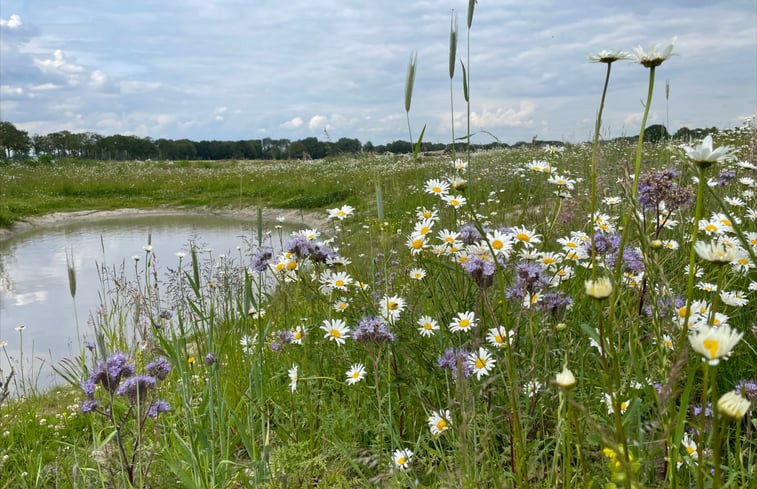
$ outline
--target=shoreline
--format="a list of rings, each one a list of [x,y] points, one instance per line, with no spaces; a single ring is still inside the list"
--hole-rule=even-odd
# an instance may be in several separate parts
[[[149,216],[160,216],[201,215],[256,220],[258,215],[258,207],[231,208],[191,207],[154,207],[150,208],[125,208],[106,210],[86,210],[63,212],[58,212],[37,216],[30,216],[21,221],[16,221],[8,228],[0,228],[0,241],[13,236],[35,228],[48,227],[72,223],[91,222],[110,219]],[[323,230],[328,226],[328,222],[325,211],[305,211],[298,209],[288,209],[262,208],[262,218],[265,223],[275,222],[277,218],[283,218],[285,223],[298,224]]]

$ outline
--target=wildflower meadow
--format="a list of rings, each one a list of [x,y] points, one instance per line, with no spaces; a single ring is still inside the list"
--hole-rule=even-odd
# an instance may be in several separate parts
[[[597,66],[597,84],[604,78],[594,140],[583,144],[533,145],[490,151],[457,151],[446,155],[378,156],[275,164],[235,163],[241,179],[265,171],[265,182],[301,189],[326,224],[284,233],[259,223],[246,248],[221,253],[155,249],[147,243],[138,258],[102,272],[102,305],[82,328],[81,352],[56,366],[62,385],[48,391],[22,390],[6,397],[0,387],[0,487],[279,488],[289,487],[748,488],[757,486],[757,367],[756,279],[757,213],[754,123],[712,133],[699,140],[645,142],[644,133],[657,71],[670,62],[685,63],[668,43],[634,51],[606,51],[588,56]],[[601,116],[613,70],[635,70],[650,83],[646,103],[638,140],[601,141]],[[456,26],[451,29],[450,80],[458,68]],[[410,114],[415,54],[408,70],[405,109]],[[19,371],[1,373],[5,392],[19,384]],[[463,74],[463,102],[476,96]],[[470,2],[466,26],[473,29],[474,2]],[[187,173],[181,178],[203,182],[203,175]],[[189,166],[159,171],[190,172]]]

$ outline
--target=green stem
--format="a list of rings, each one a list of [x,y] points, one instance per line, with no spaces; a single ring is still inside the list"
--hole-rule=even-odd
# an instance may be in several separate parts
[[[715,467],[713,485],[713,489],[718,489],[720,486],[722,477],[721,470],[721,460],[722,456],[721,449],[720,428],[719,423],[719,415],[717,407],[718,394],[717,377],[717,366],[710,366],[709,368],[712,373],[711,389],[712,409],[712,424],[713,434],[712,447],[714,455],[714,461]]]
[[[595,229],[594,225],[596,210],[596,173],[598,154],[599,138],[603,111],[611,70],[611,63],[607,63],[607,67],[601,99],[595,127],[595,131],[592,150],[591,163],[591,224],[592,228],[591,233],[591,261],[592,279],[596,280],[596,271],[595,262],[596,258],[595,239]]]

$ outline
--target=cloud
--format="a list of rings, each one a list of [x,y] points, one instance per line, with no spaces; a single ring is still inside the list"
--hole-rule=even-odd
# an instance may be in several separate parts
[[[19,15],[13,13],[8,20],[0,18],[0,27],[4,27],[12,30],[17,29],[22,26],[23,23]]]
[[[314,115],[310,120],[308,124],[308,128],[314,130],[320,129],[329,128],[326,117],[322,115]]]
[[[533,102],[529,100],[521,100],[516,108],[511,107],[507,108],[501,107],[491,110],[484,107],[471,111],[471,126],[477,128],[489,129],[505,127],[516,127],[520,126],[529,127],[534,124],[532,117],[536,111],[537,105]],[[455,128],[461,128],[465,127],[467,123],[465,114],[457,113],[455,119]]]
[[[39,59],[35,58],[35,63],[40,70],[46,73],[57,73],[74,74],[83,72],[84,70],[83,66],[72,63],[66,60],[63,51],[57,48],[53,53],[53,59]]]
[[[298,116],[292,119],[281,124],[279,126],[288,129],[294,129],[298,128],[302,126],[304,122],[302,118]]]

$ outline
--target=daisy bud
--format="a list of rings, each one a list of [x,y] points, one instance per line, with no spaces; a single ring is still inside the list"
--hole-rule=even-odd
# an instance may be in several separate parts
[[[589,280],[585,281],[585,291],[587,295],[596,299],[604,299],[610,296],[613,288],[610,279],[607,277],[603,277],[596,280]]]
[[[731,418],[738,420],[742,419],[749,410],[751,406],[750,401],[733,391],[731,391],[721,396],[717,403],[717,407],[718,411]]]
[[[555,382],[558,386],[567,389],[569,389],[576,385],[576,380],[574,374],[565,366],[562,371],[556,375]]]
[[[652,249],[657,249],[662,248],[663,244],[664,243],[660,240],[657,239],[650,242],[650,245]]]

